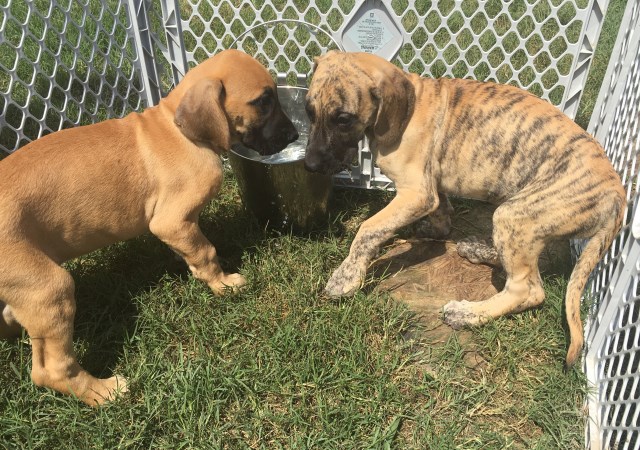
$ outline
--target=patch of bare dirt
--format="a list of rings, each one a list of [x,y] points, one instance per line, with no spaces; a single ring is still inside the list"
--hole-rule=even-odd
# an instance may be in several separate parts
[[[417,238],[399,239],[390,245],[386,253],[373,263],[375,274],[386,276],[376,289],[388,291],[394,300],[404,303],[408,308],[416,313],[424,325],[424,336],[430,343],[445,343],[455,331],[442,322],[442,307],[451,300],[479,301],[487,299],[504,288],[505,276],[502,269],[480,264],[473,264],[458,255],[455,242],[467,236],[489,237],[491,233],[492,216],[495,208],[488,204],[465,202],[462,208],[457,208],[452,223],[452,231],[447,240],[421,239]],[[571,261],[568,241],[548,246],[539,260],[542,273],[565,275],[571,271]],[[482,360],[473,350],[469,331],[458,331],[458,339],[467,351],[465,359],[468,365],[472,367],[482,364]]]

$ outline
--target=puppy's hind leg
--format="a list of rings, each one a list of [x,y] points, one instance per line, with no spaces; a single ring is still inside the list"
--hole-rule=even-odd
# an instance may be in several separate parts
[[[538,267],[538,258],[544,247],[545,243],[542,236],[538,235],[532,228],[530,219],[520,214],[524,209],[515,202],[511,204],[504,204],[495,211],[493,220],[494,224],[493,238],[496,245],[496,251],[507,275],[506,285],[502,291],[487,300],[478,302],[460,301],[452,301],[444,306],[444,321],[454,328],[484,324],[490,320],[508,314],[517,313],[538,305],[544,301],[545,295]]]
[[[5,269],[0,285],[0,294],[10,304],[13,317],[25,328],[30,337],[32,348],[32,365],[31,378],[36,385],[48,387],[65,394],[74,395],[87,404],[95,406],[115,398],[118,392],[126,392],[126,383],[123,378],[114,376],[108,379],[96,379],[79,366],[73,348],[73,327],[75,311],[74,282],[69,273],[42,254],[32,249],[27,249],[19,255],[21,263],[19,270],[17,268],[8,273]]]

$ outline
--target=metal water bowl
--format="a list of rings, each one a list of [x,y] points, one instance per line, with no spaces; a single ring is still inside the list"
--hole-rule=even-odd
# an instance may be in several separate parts
[[[237,180],[244,205],[251,211],[261,224],[274,228],[306,232],[316,224],[326,219],[328,203],[332,188],[332,180],[330,176],[311,173],[304,168],[304,157],[308,136],[309,124],[304,105],[307,89],[302,87],[278,86],[278,97],[283,110],[292,121],[300,136],[298,140],[290,144],[282,151],[273,155],[263,156],[240,144],[234,145],[229,153],[230,162]]]

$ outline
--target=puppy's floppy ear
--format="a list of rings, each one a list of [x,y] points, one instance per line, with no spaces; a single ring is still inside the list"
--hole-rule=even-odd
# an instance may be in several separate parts
[[[321,55],[313,58],[313,63],[312,72],[313,74],[316,70],[321,61],[323,60],[326,55]]]
[[[188,90],[182,99],[176,111],[174,121],[182,133],[190,140],[206,144],[216,151],[227,151],[230,146],[230,135],[228,122],[223,107],[225,91],[221,81],[216,79],[205,79],[199,81]]]
[[[336,53],[345,53],[338,50],[331,50],[326,53],[315,57],[313,59],[313,65],[312,72],[315,72],[319,63],[329,56]]]
[[[390,147],[399,141],[413,113],[415,102],[415,88],[402,71],[393,66],[377,71],[373,77],[376,85],[369,90],[377,106],[376,120],[373,129],[375,141],[380,147]]]

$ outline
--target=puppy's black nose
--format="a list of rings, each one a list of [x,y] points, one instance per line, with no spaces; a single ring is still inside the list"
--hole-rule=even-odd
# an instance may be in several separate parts
[[[304,166],[307,171],[314,173],[319,172],[321,168],[321,164],[320,161],[315,161],[308,159],[310,158],[305,158],[304,162]]]
[[[305,160],[304,166],[306,171],[314,173],[317,172],[318,168],[314,165],[311,165]]]

